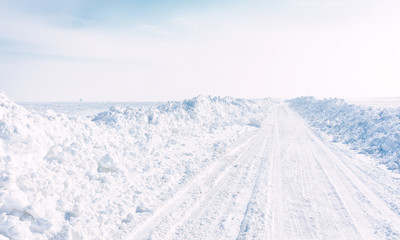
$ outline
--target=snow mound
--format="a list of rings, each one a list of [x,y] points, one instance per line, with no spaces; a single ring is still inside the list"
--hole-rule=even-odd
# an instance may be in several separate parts
[[[132,231],[137,223],[150,214],[160,205],[174,194],[203,169],[221,156],[237,137],[260,126],[262,121],[270,111],[273,102],[269,99],[255,100],[201,96],[191,99],[152,107],[126,108],[111,107],[109,111],[103,112],[91,117],[65,115],[49,110],[44,113],[32,113],[8,99],[4,94],[0,94],[0,238],[21,239],[121,239],[124,234]]]
[[[394,170],[398,169],[400,157],[400,109],[379,108],[364,107],[346,103],[343,99],[330,99],[318,100],[312,97],[301,97],[289,101],[292,108],[294,109],[313,126],[333,136],[333,141],[340,142],[350,145],[354,149],[381,159],[388,168]]]

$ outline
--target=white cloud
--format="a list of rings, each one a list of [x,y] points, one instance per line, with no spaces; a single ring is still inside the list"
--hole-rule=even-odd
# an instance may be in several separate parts
[[[292,97],[300,95],[335,96],[341,97],[356,96],[388,96],[395,95],[400,86],[398,66],[400,62],[399,31],[400,19],[397,15],[399,4],[384,6],[369,3],[360,8],[353,1],[342,7],[343,1],[331,9],[317,4],[305,5],[297,9],[292,6],[267,11],[264,6],[250,11],[239,9],[215,10],[190,16],[178,16],[158,25],[143,23],[120,29],[98,28],[71,28],[59,27],[42,19],[13,15],[11,21],[0,21],[0,37],[25,43],[25,47],[18,46],[11,50],[40,55],[60,56],[60,58],[37,58],[33,56],[16,56],[6,60],[0,69],[1,85],[7,87],[18,100],[36,99],[43,100],[73,100],[82,97],[89,100],[158,100],[177,99],[202,94],[229,95],[243,97],[260,97],[271,96]],[[29,89],[40,93],[24,94],[20,86],[29,82],[37,82],[45,86],[39,91],[33,83]],[[313,21],[309,16],[316,17]]]

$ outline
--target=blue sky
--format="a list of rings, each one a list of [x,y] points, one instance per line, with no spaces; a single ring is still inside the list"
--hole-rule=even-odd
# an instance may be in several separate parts
[[[335,0],[231,1],[92,1],[24,0],[8,1],[0,0],[0,88],[14,101],[75,101],[81,98],[88,101],[161,101],[188,98],[201,94],[251,98],[268,97],[280,97],[287,98],[305,95],[321,97],[375,97],[398,96],[400,72],[400,16],[400,3],[394,0],[384,1]]]

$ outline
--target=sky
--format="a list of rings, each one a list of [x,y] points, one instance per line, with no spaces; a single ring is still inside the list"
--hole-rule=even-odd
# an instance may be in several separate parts
[[[304,96],[352,98],[363,97],[400,97],[400,1],[396,0],[265,0],[207,0],[189,1],[167,0],[68,0],[0,0],[0,90],[14,101],[78,101],[81,97],[85,101],[163,101],[190,98],[200,95],[227,96],[246,98],[259,98],[270,97],[289,98]]]

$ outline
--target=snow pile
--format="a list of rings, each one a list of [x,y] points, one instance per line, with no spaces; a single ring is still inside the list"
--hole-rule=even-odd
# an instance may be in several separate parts
[[[350,145],[354,149],[374,156],[382,159],[383,163],[387,165],[389,169],[398,169],[400,156],[400,109],[392,109],[386,108],[382,109],[370,108],[349,104],[340,99],[330,99],[318,100],[312,97],[301,97],[289,101],[291,107],[295,110],[312,125],[321,130],[333,136],[333,141],[340,142]]]
[[[153,212],[162,202],[171,197],[198,173],[212,162],[217,160],[238,136],[261,126],[273,103],[267,99],[254,101],[219,97],[198,97],[180,102],[171,102],[156,107],[142,108],[112,108],[91,118],[80,116],[69,116],[49,110],[42,114],[29,112],[0,93],[0,238],[23,239],[119,239],[127,232],[132,231],[136,224]]]

